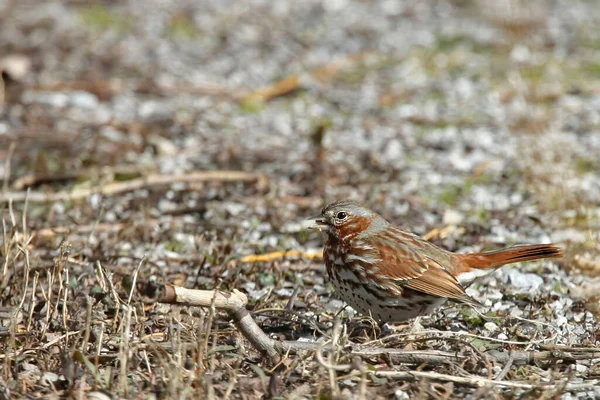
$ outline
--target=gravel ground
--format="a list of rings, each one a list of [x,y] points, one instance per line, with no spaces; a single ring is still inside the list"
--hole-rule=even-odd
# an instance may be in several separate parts
[[[36,391],[50,398],[106,395],[115,398],[565,398],[598,398],[600,317],[600,12],[597,1],[532,0],[362,1],[341,0],[288,2],[255,1],[0,1],[0,161],[2,234],[0,252],[0,399],[31,398]],[[554,242],[565,248],[565,259],[503,267],[467,290],[486,307],[478,311],[450,304],[421,319],[421,333],[399,326],[397,335],[382,334],[375,325],[345,309],[339,335],[332,328],[343,303],[334,298],[321,259],[309,257],[322,249],[322,237],[302,229],[302,222],[327,203],[344,197],[362,201],[391,221],[455,252],[481,251],[519,243]],[[254,320],[274,339],[323,341],[340,336],[328,362],[352,365],[344,371],[329,370],[311,351],[288,355],[277,369],[254,350],[222,311],[154,303],[141,287],[150,283],[245,292]],[[388,355],[356,356],[362,350],[440,351],[461,356],[452,362],[396,362]],[[301,252],[261,261],[251,256],[289,250]],[[429,372],[433,376],[392,376],[411,371]],[[527,360],[509,359],[509,352],[529,355]],[[479,378],[497,381],[477,384]]]

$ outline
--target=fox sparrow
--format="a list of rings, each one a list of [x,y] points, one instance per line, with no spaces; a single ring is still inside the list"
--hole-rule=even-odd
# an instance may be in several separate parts
[[[315,224],[314,228],[325,233],[324,260],[329,277],[341,299],[358,311],[382,322],[398,322],[429,313],[449,299],[455,301],[477,306],[479,303],[466,294],[464,289],[476,278],[484,275],[503,265],[517,262],[562,256],[562,250],[553,244],[519,245],[510,248],[482,253],[458,254],[443,249],[413,234],[402,231],[388,222],[382,217],[361,204],[351,201],[338,201],[325,207],[319,216],[312,218]]]

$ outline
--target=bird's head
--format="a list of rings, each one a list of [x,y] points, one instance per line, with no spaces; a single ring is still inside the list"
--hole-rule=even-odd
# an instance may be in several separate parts
[[[359,236],[367,236],[378,232],[384,229],[388,224],[383,217],[357,202],[348,200],[342,200],[330,204],[323,208],[320,214],[309,219],[313,224],[309,227],[326,233],[329,239],[333,239],[339,241],[347,241]]]

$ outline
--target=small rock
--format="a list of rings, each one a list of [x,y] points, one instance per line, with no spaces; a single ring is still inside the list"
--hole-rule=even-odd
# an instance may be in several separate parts
[[[531,273],[522,273],[516,269],[511,269],[508,273],[508,278],[511,284],[515,287],[523,291],[534,292],[543,284],[543,279],[539,276],[535,274]]]
[[[13,54],[3,57],[0,61],[0,72],[4,73],[9,76],[12,80],[19,81],[23,79],[27,75],[31,69],[32,64],[30,58],[23,55],[17,54]]]
[[[345,379],[347,380],[343,380],[342,382],[344,386],[353,387],[357,385],[356,381],[355,381],[352,379]],[[347,398],[352,398],[352,396],[351,396]]]
[[[383,155],[383,160],[387,162],[393,162],[401,159],[402,155],[404,151],[402,143],[397,139],[392,139],[387,145],[384,150]]]
[[[503,297],[503,293],[498,290],[493,290],[488,293],[486,293],[486,299],[495,300],[501,300]]]
[[[94,209],[99,209],[102,204],[102,196],[98,194],[93,194],[88,198],[88,202],[90,206]]]
[[[268,294],[270,290],[270,288],[265,288],[258,290],[247,290],[248,297],[253,300],[258,300],[262,298]]]
[[[410,396],[405,391],[401,390],[397,390],[394,394],[396,400],[409,400],[410,398]]]
[[[153,101],[149,100],[139,105],[138,111],[139,119],[146,123],[151,123],[164,122],[172,120],[174,113],[171,107],[170,107],[163,102]]]
[[[176,203],[165,199],[161,199],[158,203],[158,208],[162,213],[171,212],[178,209],[177,208],[180,206]]]
[[[531,53],[529,49],[525,46],[521,45],[517,45],[512,50],[510,55],[513,60],[517,62],[524,62],[528,61],[531,57]]]
[[[233,216],[236,216],[246,209],[248,207],[244,204],[240,203],[229,202],[224,204],[224,208],[228,211],[227,212]]]
[[[276,293],[278,296],[285,297],[291,297],[292,293],[293,295],[293,290],[288,288],[282,288],[278,290],[277,289]]]
[[[44,386],[48,386],[58,381],[59,379],[59,375],[55,373],[51,372],[45,372],[40,379],[40,383]]]
[[[310,228],[314,224],[310,221],[300,223],[296,222],[291,222],[286,224],[281,228],[281,232],[288,233],[296,233],[301,231],[301,230]]]
[[[588,367],[584,365],[580,364],[576,364],[576,368],[577,372],[582,373],[586,373],[588,371]]]
[[[487,322],[484,324],[484,328],[489,331],[492,332],[493,332],[498,329],[498,325],[492,322]]]
[[[443,218],[443,223],[446,225],[459,225],[464,219],[464,215],[461,213],[455,210],[451,209],[447,209],[444,213]]]
[[[87,396],[87,400],[112,400],[112,396],[111,396],[106,393],[102,391],[90,391]],[[152,394],[149,396],[145,396],[146,400],[154,399],[157,397],[156,396]]]
[[[334,313],[338,313],[343,307],[344,311],[344,315],[345,314],[351,318],[355,316],[356,315],[356,311],[348,305],[344,309],[345,303],[339,300],[335,299],[331,299],[325,306],[324,308],[329,312]]]
[[[69,100],[68,96],[64,93],[58,92],[49,92],[29,91],[25,91],[23,94],[21,99],[24,104],[40,104],[47,105],[52,107],[61,108],[67,106]]]
[[[558,327],[561,327],[568,324],[568,319],[564,316],[559,316],[551,323],[554,325]]]
[[[99,103],[98,97],[91,93],[84,91],[74,91],[69,94],[69,105],[76,107],[89,109],[93,109],[98,107]]]
[[[147,139],[149,144],[153,145],[159,155],[175,155],[178,151],[178,147],[170,140],[166,138],[159,135],[149,135]]]
[[[25,362],[21,364],[21,368],[24,370],[22,371],[33,374],[38,374],[40,371],[39,367],[34,364],[33,364]]]
[[[512,317],[522,317],[524,314],[523,310],[520,308],[511,306],[511,308],[509,312],[509,315]]]

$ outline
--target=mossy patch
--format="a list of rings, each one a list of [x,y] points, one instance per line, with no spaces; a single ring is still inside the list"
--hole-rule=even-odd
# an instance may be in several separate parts
[[[96,4],[81,11],[81,16],[84,23],[93,28],[104,31],[107,30],[115,30],[121,32],[127,32],[131,30],[133,26],[132,18],[128,15],[111,10],[102,5]]]
[[[168,29],[168,36],[174,39],[193,39],[199,35],[199,31],[194,22],[188,15],[182,14],[177,14],[172,17],[169,24]]]

